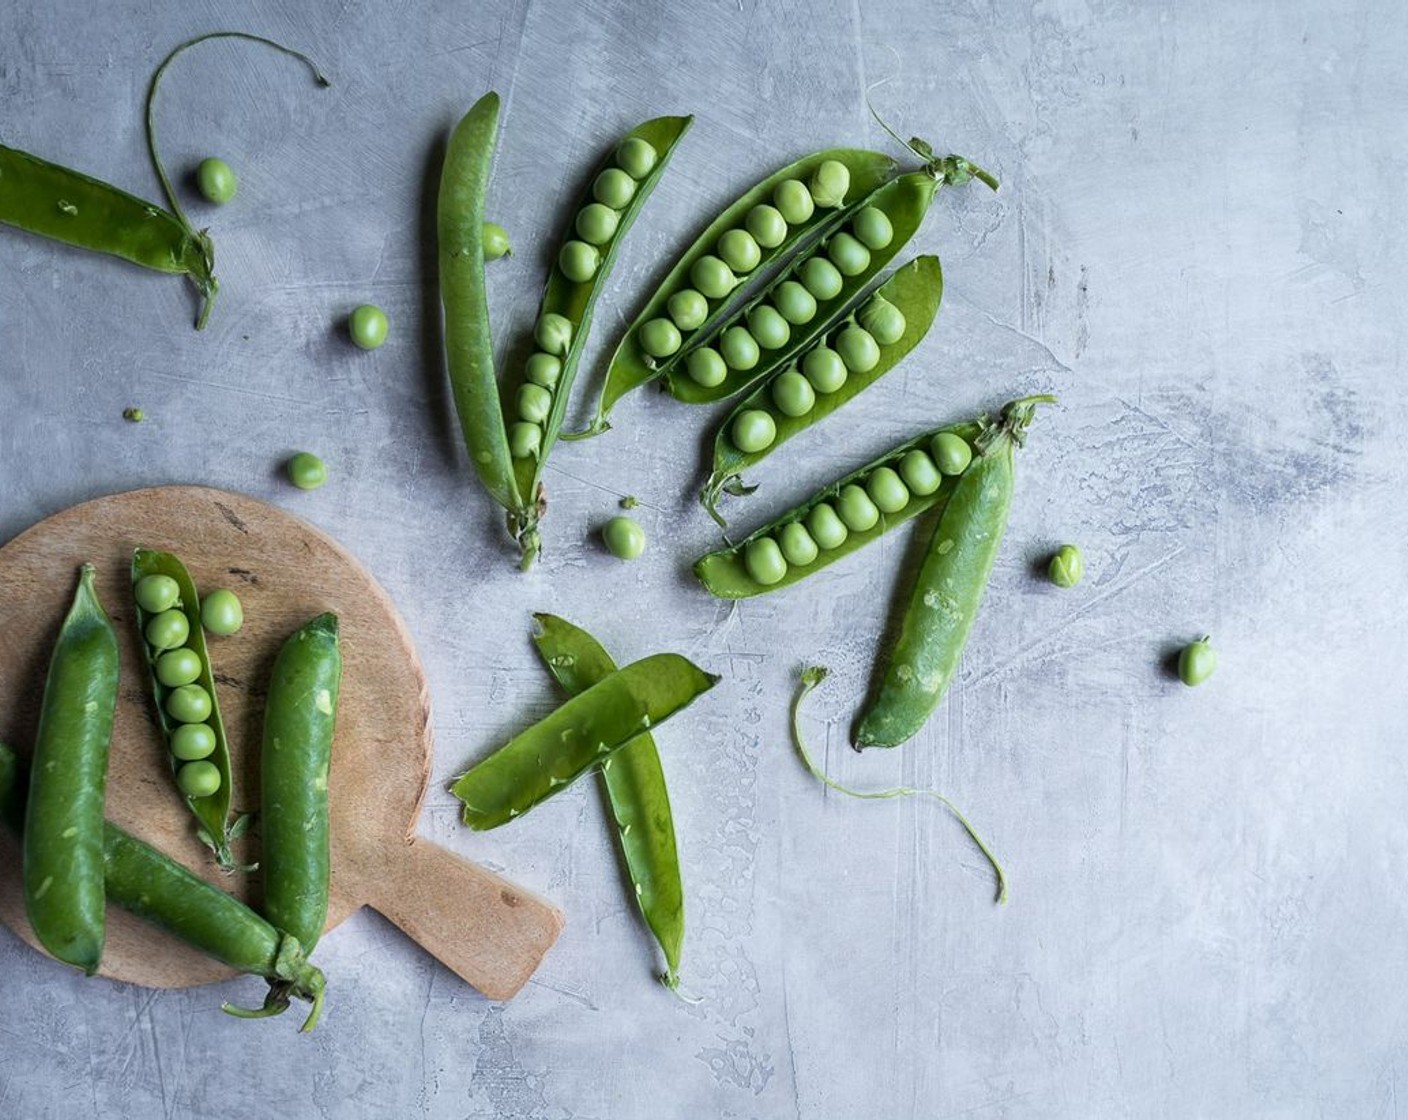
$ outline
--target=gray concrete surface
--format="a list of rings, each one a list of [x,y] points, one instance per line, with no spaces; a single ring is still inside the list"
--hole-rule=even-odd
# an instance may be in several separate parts
[[[69,0],[0,9],[2,139],[156,197],[140,134],[141,92],[156,61],[178,39],[235,24],[313,51],[337,83],[318,93],[294,65],[243,46],[211,46],[172,72],[160,116],[173,168],[219,152],[242,174],[239,200],[219,212],[190,203],[217,236],[225,293],[204,336],[189,330],[190,296],[181,284],[0,229],[0,539],[79,499],[140,485],[192,481],[237,489],[288,507],[334,534],[366,562],[402,608],[432,677],[438,750],[423,832],[550,895],[569,917],[563,939],[519,999],[490,1004],[366,912],[319,948],[334,994],[317,1034],[226,1019],[217,1004],[249,987],[157,993],[77,978],[0,932],[0,1116],[657,1118],[664,1117],[1397,1117],[1408,977],[1408,797],[1403,750],[1408,535],[1402,378],[1408,17],[1399,3],[1371,2],[732,3],[248,4],[78,5]],[[492,275],[496,342],[507,349],[528,325],[567,200],[612,138],[647,115],[693,111],[697,123],[620,259],[589,357],[599,359],[689,230],[766,170],[825,144],[884,144],[863,96],[871,95],[888,119],[997,171],[1004,189],[946,193],[915,245],[942,253],[949,287],[936,329],[901,372],[773,462],[744,522],[774,509],[920,428],[1047,388],[1063,399],[1034,429],[1002,558],[952,695],[918,739],[897,753],[857,756],[843,746],[909,538],[904,533],[794,592],[731,607],[694,587],[686,563],[715,538],[693,497],[707,416],[647,393],[626,401],[609,437],[558,449],[542,568],[518,575],[457,442],[431,326],[438,312],[426,248],[438,145],[460,113],[488,87],[505,96],[493,206],[520,251]],[[622,659],[673,648],[726,675],[715,695],[661,735],[688,885],[687,1005],[651,983],[652,948],[623,889],[596,792],[585,783],[510,828],[480,837],[460,827],[443,781],[555,702],[526,638],[530,610],[551,609],[591,627]],[[815,659],[837,670],[807,720],[833,774],[859,786],[934,785],[956,798],[1008,863],[1012,902],[994,907],[989,873],[954,821],[927,801],[860,803],[826,794],[789,751],[785,714],[797,666]],[[653,545],[639,564],[613,563],[590,535],[631,492]],[[1222,652],[1218,676],[1192,693],[1162,667],[1170,647],[1207,630]],[[360,354],[339,337],[339,319],[363,299],[386,307],[394,328],[382,351]],[[1064,594],[1037,579],[1033,564],[1064,539],[1085,548],[1088,581]],[[310,495],[283,484],[276,465],[300,446],[326,456],[334,481]]]

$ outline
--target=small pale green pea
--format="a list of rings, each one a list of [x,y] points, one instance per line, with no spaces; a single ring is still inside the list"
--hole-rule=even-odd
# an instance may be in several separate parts
[[[602,171],[596,178],[593,185],[593,196],[596,201],[614,210],[622,210],[629,204],[636,190],[636,181],[628,174],[619,168],[609,168]]]
[[[747,543],[744,550],[744,565],[750,577],[758,583],[765,586],[772,586],[781,581],[787,574],[788,565],[776,540],[771,537],[762,537]]]
[[[689,376],[695,383],[707,388],[715,387],[723,383],[727,378],[728,366],[721,354],[715,348],[704,346],[692,350],[686,359],[686,369]]]
[[[201,603],[201,618],[204,629],[217,636],[231,636],[242,627],[244,619],[242,604],[237,594],[229,589],[222,588],[213,591],[204,597]]]
[[[615,157],[618,166],[636,180],[644,179],[656,165],[658,158],[657,150],[647,141],[638,137],[631,137],[624,140],[617,148]]]
[[[601,261],[600,251],[594,246],[575,239],[564,243],[559,254],[558,264],[563,274],[574,283],[587,283],[597,274]]]
[[[795,280],[785,280],[772,292],[772,300],[778,311],[787,322],[793,325],[802,325],[811,321],[817,313],[817,304],[815,299],[803,284]]]
[[[857,373],[865,373],[875,368],[880,359],[879,347],[874,337],[862,327],[852,325],[843,329],[837,337],[835,349],[850,372]]]
[[[824,550],[833,550],[844,544],[849,535],[849,530],[832,505],[822,502],[812,508],[806,518],[806,528],[819,547]]]
[[[670,296],[667,305],[668,314],[681,332],[697,330],[704,323],[708,316],[708,301],[701,292],[688,288],[677,292]]]
[[[219,769],[209,761],[198,760],[184,763],[177,771],[176,782],[182,793],[191,798],[198,798],[211,796],[221,788],[221,777]]]
[[[805,224],[812,216],[815,209],[815,203],[806,185],[799,180],[789,179],[778,184],[774,190],[773,204],[790,227]]]
[[[535,327],[534,339],[543,352],[560,357],[565,357],[570,347],[573,331],[572,322],[561,314],[550,312],[541,316]]]
[[[217,742],[213,728],[205,723],[186,723],[177,727],[171,736],[170,743],[171,752],[178,760],[191,761],[206,758],[214,752]]]
[[[816,300],[823,301],[835,298],[841,291],[844,285],[844,278],[839,270],[826,258],[819,256],[813,256],[804,261],[797,271],[802,283]]]
[[[758,244],[751,234],[742,229],[733,229],[725,232],[720,238],[716,247],[717,255],[737,274],[747,274],[759,265],[761,257],[761,252]]]
[[[316,489],[325,484],[328,478],[328,468],[322,459],[310,452],[302,451],[291,456],[286,465],[286,473],[291,483],[299,489],[308,490]]]
[[[146,612],[156,614],[171,608],[178,602],[180,593],[177,581],[172,577],[161,574],[152,574],[144,577],[136,584],[134,593],[137,604]]]
[[[519,421],[512,424],[509,429],[509,444],[512,457],[516,459],[526,459],[537,455],[540,451],[542,443],[542,428],[538,424],[526,421]]]
[[[836,160],[830,159],[824,161],[814,170],[808,186],[809,192],[817,206],[824,208],[835,208],[841,206],[850,187],[850,171],[846,165]]]
[[[923,449],[913,449],[902,458],[899,469],[899,473],[905,484],[913,494],[920,496],[928,496],[938,491],[942,482],[942,475],[932,458]]]
[[[510,240],[507,230],[501,225],[491,221],[485,221],[482,226],[482,242],[485,261],[491,261],[513,255]]]
[[[812,386],[818,393],[827,394],[838,391],[846,382],[849,372],[844,361],[836,351],[826,345],[819,345],[807,352],[802,361],[802,371]]]
[[[793,369],[789,369],[778,375],[772,382],[770,393],[773,403],[783,415],[794,418],[802,417],[811,412],[815,405],[815,391],[805,376]]]
[[[757,304],[747,312],[746,319],[749,332],[763,349],[772,350],[782,349],[790,339],[790,327],[786,319],[773,307],[767,304]]]
[[[646,354],[654,358],[665,358],[677,352],[682,344],[681,332],[669,318],[657,318],[648,321],[641,326],[639,334],[640,345]]]
[[[727,264],[716,256],[706,254],[695,261],[690,270],[690,280],[694,287],[706,297],[713,300],[723,299],[738,285],[739,281]]]
[[[739,450],[746,454],[751,454],[764,450],[776,440],[776,424],[773,418],[767,411],[760,409],[749,409],[740,413],[731,426],[730,433],[732,441]]]
[[[378,348],[385,342],[388,332],[388,319],[384,311],[375,305],[365,304],[355,308],[349,317],[348,324],[349,335],[356,346],[365,350],[373,350]]]
[[[719,342],[719,350],[728,366],[733,370],[746,371],[755,368],[760,360],[760,350],[757,342],[744,326],[733,326],[724,331]]]
[[[972,450],[967,441],[955,433],[949,432],[939,432],[931,442],[931,453],[942,474],[951,476],[960,475],[967,469],[972,459]]]
[[[871,205],[861,209],[851,221],[851,228],[857,238],[870,250],[879,250],[887,247],[893,239],[893,226],[887,215],[881,210]]]
[[[878,510],[887,514],[893,514],[903,510],[910,500],[910,494],[899,474],[890,466],[881,466],[870,473],[866,481],[865,489],[867,494]]]
[[[868,301],[859,312],[858,323],[871,334],[880,345],[893,345],[903,337],[907,326],[906,318],[900,309],[882,296],[877,294]]]
[[[646,544],[645,531],[636,521],[629,517],[618,515],[608,520],[603,527],[601,532],[603,543],[612,556],[625,560],[637,559],[643,552]]]
[[[759,246],[766,248],[775,248],[785,242],[788,232],[788,226],[786,220],[776,207],[766,204],[757,204],[749,212],[745,221],[747,229]]]
[[[180,686],[172,690],[167,696],[165,710],[172,719],[180,723],[202,723],[209,719],[213,709],[213,703],[209,692],[198,684],[193,683]]]
[[[186,615],[179,609],[169,609],[157,614],[148,621],[144,631],[147,642],[153,649],[160,650],[176,649],[185,645],[190,635],[190,626]]]
[[[1083,556],[1079,548],[1071,543],[1060,547],[1050,560],[1048,567],[1048,575],[1052,583],[1062,588],[1072,588],[1082,580],[1085,568]]]
[[[1192,687],[1200,684],[1207,680],[1215,671],[1217,663],[1217,654],[1210,644],[1210,637],[1206,636],[1181,649],[1178,660],[1179,677],[1185,685]]]
[[[525,377],[529,383],[549,389],[554,388],[561,376],[562,368],[561,359],[551,354],[540,352],[536,352],[530,356],[525,365]]]
[[[784,558],[790,566],[805,567],[814,561],[819,553],[817,543],[801,522],[792,522],[782,527],[777,534],[780,549]]]
[[[221,159],[209,156],[199,163],[196,170],[196,180],[199,191],[210,203],[221,204],[228,202],[235,196],[238,186],[237,176],[228,163]]]
[[[595,246],[604,245],[614,237],[617,231],[620,216],[618,211],[599,202],[592,202],[583,207],[577,215],[574,225],[577,233],[581,240]]]
[[[200,677],[203,667],[201,660],[196,651],[187,647],[183,647],[162,653],[155,662],[155,675],[160,683],[169,688],[173,688],[192,683]]]
[[[827,256],[841,274],[847,277],[858,277],[869,268],[871,257],[870,250],[851,234],[843,231],[832,236],[826,246]]]
[[[537,425],[545,423],[551,412],[553,400],[552,394],[545,387],[530,383],[519,386],[516,401],[518,415],[521,420]]]
[[[854,532],[864,532],[874,527],[879,520],[880,512],[866,491],[856,484],[852,483],[843,488],[837,498],[837,513],[848,529]]]

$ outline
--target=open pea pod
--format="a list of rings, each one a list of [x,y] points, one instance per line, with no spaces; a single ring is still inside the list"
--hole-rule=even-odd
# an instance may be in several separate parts
[[[721,238],[730,231],[747,229],[749,214],[758,207],[770,207],[779,186],[790,181],[806,183],[822,164],[832,160],[843,164],[849,172],[851,197],[863,197],[895,175],[896,164],[890,157],[874,151],[850,148],[835,148],[812,153],[777,170],[744,192],[708,225],[684,251],[625,332],[610,362],[594,419],[586,430],[563,438],[575,438],[599,434],[609,429],[608,415],[622,396],[654,379],[678,360],[678,356],[658,359],[645,352],[639,333],[646,323],[668,317],[671,296],[692,288],[691,273],[699,261],[716,253]],[[759,245],[759,260],[737,286],[714,298],[704,297],[708,312],[699,324],[678,327],[688,337],[709,333],[750,280],[766,274],[770,266],[786,258],[838,218],[838,209],[817,207],[806,221],[785,224],[780,241],[772,245]]]
[[[514,738],[455,780],[450,789],[464,804],[463,821],[475,830],[493,829],[519,816],[606,761],[613,753],[686,706],[720,680],[677,654],[652,655],[614,672],[567,700],[554,712]]]
[[[894,272],[879,288],[854,300],[817,340],[791,363],[740,401],[722,422],[715,437],[712,471],[701,495],[701,502],[721,526],[727,525],[716,506],[724,492],[739,496],[757,488],[741,485],[741,473],[758,464],[787,440],[825,419],[898,365],[928,333],[942,299],[943,277],[938,257],[919,256]],[[761,450],[743,451],[735,441],[734,432],[740,416],[762,412],[775,435]],[[838,336],[845,330],[859,328],[876,343],[864,360],[875,362],[868,369],[858,360],[856,370],[848,370],[837,349]],[[867,329],[867,309],[886,310],[884,326],[891,332],[875,338]],[[809,355],[823,347],[829,352],[813,355],[820,360],[809,369]],[[790,383],[779,381],[790,370]]]
[[[914,451],[925,455],[939,433],[950,433],[970,445],[982,433],[984,421],[978,420],[931,430],[909,440],[835,482],[734,545],[705,555],[694,564],[695,575],[710,593],[718,597],[732,599],[747,598],[790,586],[873,542],[888,531],[946,502],[954,489],[950,479],[944,479],[925,495],[912,489],[904,506],[892,512],[881,512],[868,527],[851,527],[843,522],[835,507],[849,487],[863,490],[882,468],[899,474],[902,462]],[[792,551],[796,560],[806,555],[783,545],[794,535],[812,541],[815,552],[809,562],[786,562],[786,552]],[[784,559],[780,571],[774,562],[765,582],[754,573],[763,558],[775,559],[773,553]],[[835,536],[821,537],[824,520]],[[828,511],[824,517],[817,512],[823,506]],[[839,520],[844,529],[834,529]]]
[[[558,438],[578,366],[590,330],[594,309],[627,233],[652,192],[694,118],[673,116],[651,119],[628,131],[598,169],[591,186],[573,209],[571,221],[545,287],[534,332],[537,350],[522,367],[504,379],[502,392],[505,423],[519,502],[509,509],[509,529],[521,546],[525,568],[539,551],[538,523],[546,507],[541,477],[549,455]]]

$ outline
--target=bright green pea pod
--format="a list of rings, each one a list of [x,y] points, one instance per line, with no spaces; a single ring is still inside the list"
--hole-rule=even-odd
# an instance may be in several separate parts
[[[933,429],[909,440],[855,471],[832,483],[800,504],[735,544],[703,556],[693,565],[696,576],[712,595],[730,599],[747,598],[788,587],[866,546],[890,530],[946,502],[954,489],[949,480],[935,492],[927,496],[912,495],[904,508],[894,513],[882,513],[874,526],[866,530],[850,531],[845,541],[836,548],[822,550],[814,561],[804,566],[790,566],[779,582],[767,585],[759,583],[748,572],[744,562],[745,550],[750,542],[772,535],[789,523],[805,520],[814,507],[824,502],[832,502],[846,486],[864,481],[873,471],[884,466],[895,469],[906,454],[914,449],[927,449],[932,438],[942,431],[953,432],[971,443],[982,431],[981,420]]]
[[[588,429],[567,438],[595,435],[609,430],[608,415],[624,394],[654,379],[677,364],[683,352],[662,360],[649,357],[639,344],[640,327],[652,320],[667,316],[668,299],[678,291],[691,287],[690,271],[699,258],[715,253],[720,236],[731,230],[744,228],[748,213],[757,205],[771,203],[777,185],[788,180],[808,181],[818,166],[829,160],[840,161],[850,170],[852,198],[864,197],[893,176],[897,166],[890,157],[870,150],[839,148],[812,153],[776,171],[747,190],[706,227],[687,248],[630,325],[612,357],[594,420]],[[835,225],[850,208],[840,211],[817,208],[808,222],[788,227],[786,239],[774,248],[762,248],[759,263],[749,274],[750,279],[765,275],[771,265],[784,260],[824,229]],[[687,334],[687,340],[708,336],[738,296],[752,286],[746,283],[720,300],[709,300],[709,315],[700,327]]]
[[[22,874],[27,915],[38,940],[55,958],[93,974],[99,965],[105,937],[102,843],[107,770],[119,675],[118,644],[110,621],[96,597],[93,565],[84,565],[72,605],[61,627],[46,677],[33,758],[34,776],[29,789],[23,849]]]
[[[669,797],[659,756],[651,734],[643,731],[602,764],[602,775],[627,870],[634,888],[635,901],[665,955],[667,969],[662,981],[673,990],[678,987],[678,972],[685,925],[683,889]],[[534,614],[538,629],[533,640],[551,674],[570,695],[579,694],[618,670],[612,658],[592,636],[563,619],[549,614]]]
[[[464,804],[464,822],[477,831],[495,828],[519,816],[601,764],[615,752],[713,687],[720,678],[706,673],[678,654],[657,654],[615,671],[570,699],[543,720],[521,733],[456,780],[450,789]]]
[[[700,499],[721,527],[727,524],[716,508],[722,493],[740,496],[757,488],[741,485],[741,473],[758,464],[787,440],[825,419],[894,368],[925,337],[939,309],[943,288],[942,270],[937,256],[919,256],[898,270],[874,293],[867,292],[857,297],[807,350],[829,343],[841,327],[853,321],[858,310],[876,293],[886,299],[903,313],[906,323],[904,335],[893,344],[880,346],[880,362],[870,371],[849,373],[846,381],[837,391],[816,394],[815,404],[809,413],[799,417],[788,416],[778,409],[770,394],[776,374],[739,402],[721,424],[715,437],[713,468]],[[777,435],[771,444],[759,452],[744,453],[729,438],[733,423],[741,412],[762,409],[773,417]],[[806,352],[798,356],[795,366],[799,368]]]
[[[1014,484],[1014,446],[1021,443],[1038,404],[1054,402],[1054,397],[1033,397],[1007,404],[996,423],[986,425],[977,440],[977,455],[962,476],[940,517],[909,599],[899,638],[890,653],[877,695],[862,713],[853,739],[857,748],[896,746],[912,737],[921,728],[941,700],[957,666],[977,613],[1005,532]]]
[[[200,615],[200,602],[194,582],[181,561],[172,554],[139,548],[134,553],[130,571],[133,588],[148,575],[164,575],[174,579],[179,589],[178,609],[186,616],[190,633],[185,645],[196,653],[202,669],[195,682],[207,692],[211,701],[211,713],[206,722],[214,732],[215,748],[207,760],[220,772],[220,786],[213,794],[201,797],[182,795],[198,823],[197,835],[212,851],[221,867],[227,871],[238,869],[229,845],[243,830],[247,817],[233,824],[229,821],[231,801],[231,767],[228,746]],[[153,616],[134,602],[141,647],[146,659],[156,704],[157,718],[168,747],[167,756],[174,777],[182,763],[170,751],[171,737],[180,725],[166,711],[166,703],[173,689],[161,683],[156,674],[156,663],[163,650],[154,649],[145,638],[146,626]]]
[[[525,568],[532,562],[539,548],[538,523],[546,507],[542,478],[546,462],[560,432],[583,349],[590,332],[595,305],[606,284],[624,238],[644,206],[693,120],[692,116],[655,118],[639,125],[623,136],[592,177],[615,165],[614,152],[632,138],[647,141],[659,155],[650,172],[638,182],[630,201],[620,212],[615,232],[600,249],[601,260],[590,280],[575,283],[554,263],[544,290],[537,321],[549,313],[563,316],[571,325],[571,334],[558,381],[552,390],[552,403],[537,454],[512,461],[520,502],[509,510],[509,530],[520,543]],[[527,381],[525,369],[505,379],[502,400],[507,423],[517,419],[517,390]],[[574,224],[578,213],[593,200],[591,185],[569,214],[564,240],[575,239]]]

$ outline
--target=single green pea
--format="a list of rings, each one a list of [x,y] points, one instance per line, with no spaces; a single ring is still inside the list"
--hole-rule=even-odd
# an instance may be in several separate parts
[[[154,650],[176,649],[185,645],[190,635],[190,626],[186,615],[179,609],[169,609],[157,614],[148,621],[144,631],[147,642]]]
[[[516,400],[518,418],[523,421],[538,425],[545,423],[552,409],[553,396],[545,387],[529,383],[519,387]]]
[[[1083,556],[1079,548],[1071,543],[1060,547],[1050,560],[1048,568],[1048,576],[1053,583],[1062,588],[1072,588],[1082,580],[1085,568]]]
[[[639,339],[642,350],[652,358],[665,358],[678,351],[682,343],[680,331],[669,318],[657,318],[648,321],[640,328]]]
[[[501,225],[491,221],[484,221],[482,227],[482,242],[485,261],[490,261],[513,255],[510,240],[507,230]]]
[[[163,652],[155,662],[155,673],[159,682],[170,689],[192,683],[200,677],[203,667],[200,656],[192,648],[184,647]]]
[[[136,602],[145,611],[151,614],[156,614],[174,607],[179,600],[180,592],[179,585],[176,580],[169,576],[161,574],[152,574],[144,577],[137,583],[134,592]]]
[[[740,413],[730,428],[732,443],[745,454],[751,454],[764,450],[776,440],[776,424],[773,418],[767,411],[759,409],[749,409]]]
[[[186,723],[177,727],[170,738],[171,753],[179,760],[190,761],[206,758],[214,752],[217,742],[214,731],[208,723]]]
[[[146,415],[144,409],[137,407],[128,407],[123,409],[122,415],[125,420],[134,423],[140,423],[146,420]]]
[[[325,462],[311,452],[302,451],[293,455],[286,464],[286,472],[291,483],[299,489],[308,490],[316,489],[325,484],[328,478],[328,469]]]
[[[737,274],[747,274],[759,265],[761,257],[761,251],[758,244],[751,234],[742,229],[733,229],[725,232],[720,238],[716,247],[718,256]]]
[[[772,294],[772,300],[778,311],[787,322],[793,325],[802,325],[811,321],[817,313],[817,304],[815,299],[802,283],[794,280],[786,280],[779,285]]]
[[[596,201],[614,210],[622,210],[629,204],[636,191],[636,182],[629,174],[618,168],[608,168],[600,173],[593,182],[593,196]]]
[[[760,350],[757,342],[744,326],[733,326],[724,331],[719,342],[719,350],[728,366],[733,370],[747,371],[756,367],[760,359]]]
[[[818,393],[827,394],[838,391],[845,383],[848,377],[848,372],[845,363],[836,351],[826,345],[819,345],[807,352],[802,361],[802,371],[811,385]]]
[[[880,359],[879,347],[874,337],[863,328],[854,325],[844,328],[837,337],[835,349],[850,372],[865,373],[875,368]]]
[[[804,224],[812,217],[815,207],[814,201],[806,185],[799,180],[791,179],[780,182],[774,190],[773,204],[790,227]]]
[[[681,332],[697,330],[708,317],[708,303],[703,294],[693,289],[686,288],[671,295],[667,303],[667,309],[670,317]]]
[[[863,532],[875,526],[879,519],[880,511],[865,490],[855,483],[844,486],[837,498],[837,513],[850,531]]]
[[[534,340],[543,352],[560,357],[565,357],[570,347],[573,331],[572,323],[564,315],[548,312],[541,316],[535,327]]]
[[[815,405],[815,391],[805,376],[793,369],[789,369],[778,375],[772,382],[770,394],[774,404],[783,415],[794,418],[804,416],[811,412]]]
[[[844,231],[834,235],[828,242],[826,248],[828,258],[845,277],[855,277],[864,273],[869,267],[871,258],[869,249],[852,235]]]
[[[199,191],[210,203],[221,204],[228,202],[235,196],[238,186],[237,178],[233,170],[224,160],[209,156],[199,163],[196,170],[196,180]]]
[[[931,456],[921,449],[914,449],[906,454],[901,460],[899,471],[901,478],[912,493],[921,496],[928,496],[938,491],[942,482],[942,475]]]
[[[824,208],[835,208],[841,206],[850,187],[850,171],[846,165],[836,160],[829,159],[822,162],[814,171],[809,182],[809,192],[817,206]]]
[[[881,466],[870,473],[865,486],[866,493],[879,511],[889,515],[903,510],[910,500],[910,493],[898,473],[889,466]]]
[[[601,252],[594,246],[578,240],[569,240],[563,244],[559,254],[558,264],[564,275],[575,283],[586,283],[596,275],[601,263]]]
[[[819,256],[813,256],[804,261],[798,269],[798,275],[803,285],[816,300],[823,301],[835,298],[841,291],[844,285],[844,278],[839,270],[826,258]]]
[[[637,558],[643,553],[646,543],[645,531],[636,521],[629,517],[618,515],[608,520],[601,530],[603,542],[611,555],[624,560],[631,560]]]
[[[348,326],[350,336],[355,345],[364,350],[373,350],[378,348],[385,342],[388,331],[388,320],[385,312],[375,305],[365,304],[355,308],[349,317]]]
[[[581,240],[595,246],[604,245],[615,236],[619,223],[620,215],[617,211],[599,202],[592,202],[583,207],[576,216],[575,229]]]
[[[199,760],[184,763],[177,771],[176,782],[182,793],[191,798],[198,798],[211,796],[221,788],[221,775],[219,769],[209,761]]]
[[[781,552],[788,565],[798,567],[805,567],[816,559],[819,553],[817,543],[801,522],[792,522],[782,527],[777,536]]]
[[[880,345],[891,345],[899,341],[903,336],[907,327],[906,318],[900,309],[882,296],[877,294],[868,301],[859,312],[858,319],[859,325],[869,332]]]
[[[1217,663],[1217,654],[1210,644],[1210,636],[1205,636],[1181,649],[1178,660],[1179,677],[1185,685],[1192,687],[1200,684],[1207,680],[1215,671]]]
[[[788,232],[788,226],[786,220],[776,207],[766,204],[757,204],[749,212],[745,221],[747,229],[759,246],[766,248],[775,248],[785,242]]]
[[[931,442],[931,453],[942,474],[952,476],[960,475],[967,469],[972,460],[972,449],[962,437],[952,432],[940,432]]]
[[[690,280],[694,287],[709,299],[717,300],[726,297],[738,285],[739,281],[727,264],[715,256],[706,254],[695,261],[690,270]]]
[[[715,387],[723,383],[727,378],[728,366],[721,354],[713,347],[699,347],[690,352],[686,360],[686,369],[689,376],[696,384],[705,387]]]
[[[770,537],[762,537],[747,543],[744,552],[744,564],[749,576],[761,585],[770,586],[779,582],[787,575],[788,565],[776,540]]]
[[[832,550],[844,544],[849,535],[849,530],[830,504],[822,502],[812,508],[806,518],[806,528],[819,547],[824,550]]]
[[[881,210],[871,205],[861,209],[851,221],[851,228],[857,238],[870,250],[879,250],[887,247],[893,241],[893,226],[887,215]]]
[[[202,723],[209,719],[213,709],[212,697],[201,685],[193,683],[176,687],[168,694],[165,706],[166,713],[174,720],[180,723]]]
[[[509,443],[511,456],[516,459],[525,459],[539,455],[542,443],[542,429],[540,425],[526,421],[519,421],[512,424],[509,429]]]
[[[562,373],[562,362],[557,356],[541,352],[536,352],[530,356],[525,365],[525,377],[528,382],[549,389],[555,387]]]
[[[645,178],[655,166],[658,160],[658,152],[648,141],[638,137],[631,137],[624,140],[618,147],[616,153],[616,163],[634,179],[639,180]]]
[[[213,591],[204,597],[201,603],[201,619],[204,629],[217,636],[231,636],[242,627],[244,619],[242,604],[237,594],[229,589],[222,588]]]
[[[748,311],[746,317],[749,332],[763,349],[774,350],[780,349],[786,345],[790,339],[790,327],[786,319],[773,307],[767,304],[757,304]]]

